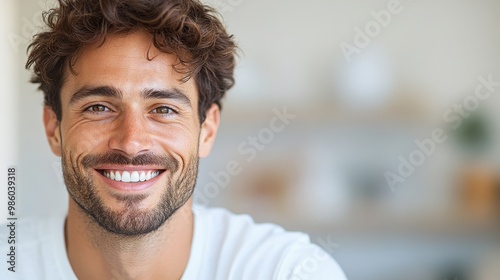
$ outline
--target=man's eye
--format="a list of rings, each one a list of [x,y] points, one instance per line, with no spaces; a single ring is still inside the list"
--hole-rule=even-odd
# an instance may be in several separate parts
[[[93,105],[89,107],[85,110],[87,111],[94,112],[104,112],[109,111],[109,108],[105,107],[107,106],[101,105]]]
[[[151,112],[158,114],[172,114],[176,112],[172,109],[172,108],[164,106],[156,108]]]

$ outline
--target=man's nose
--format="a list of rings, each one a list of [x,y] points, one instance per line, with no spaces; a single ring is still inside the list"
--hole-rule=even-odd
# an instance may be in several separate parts
[[[116,124],[113,129],[112,136],[109,143],[110,148],[121,153],[130,158],[132,158],[138,155],[146,152],[150,150],[152,146],[152,138],[148,129],[147,120],[144,115],[137,112],[124,112],[115,120]]]

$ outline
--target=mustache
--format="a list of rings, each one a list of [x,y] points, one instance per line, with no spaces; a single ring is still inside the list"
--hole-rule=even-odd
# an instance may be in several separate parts
[[[127,165],[138,166],[151,165],[164,166],[168,170],[175,172],[179,167],[179,163],[176,159],[169,155],[159,155],[151,153],[142,154],[137,156],[133,158],[129,158],[119,153],[113,152],[109,152],[104,154],[90,154],[83,157],[81,162],[83,167],[87,168],[91,168],[98,165]]]

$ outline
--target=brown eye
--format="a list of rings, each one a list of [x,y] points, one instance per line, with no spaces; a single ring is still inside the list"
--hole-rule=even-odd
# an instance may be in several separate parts
[[[153,113],[162,114],[171,114],[175,112],[171,109],[171,108],[164,106],[156,108],[152,111]]]
[[[85,110],[87,111],[96,112],[102,112],[109,111],[109,108],[105,107],[107,106],[101,105],[93,105],[89,107]]]

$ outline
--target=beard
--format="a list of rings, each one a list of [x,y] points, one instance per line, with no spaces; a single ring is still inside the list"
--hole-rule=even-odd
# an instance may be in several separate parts
[[[147,234],[156,230],[161,226],[181,207],[187,202],[192,195],[196,182],[199,158],[192,156],[184,172],[174,179],[174,175],[179,168],[179,164],[172,156],[161,156],[153,154],[143,154],[131,159],[120,154],[111,152],[99,155],[85,155],[79,163],[71,161],[71,151],[67,156],[63,151],[62,156],[62,169],[64,179],[69,195],[82,211],[101,227],[111,233],[124,236],[135,236]],[[100,164],[129,165],[139,166],[144,165],[152,165],[163,166],[168,175],[166,184],[162,187],[161,200],[150,210],[141,210],[138,206],[140,202],[146,198],[146,194],[113,195],[114,198],[124,204],[123,210],[117,211],[106,205],[99,196],[97,187],[92,179],[93,167]]]

